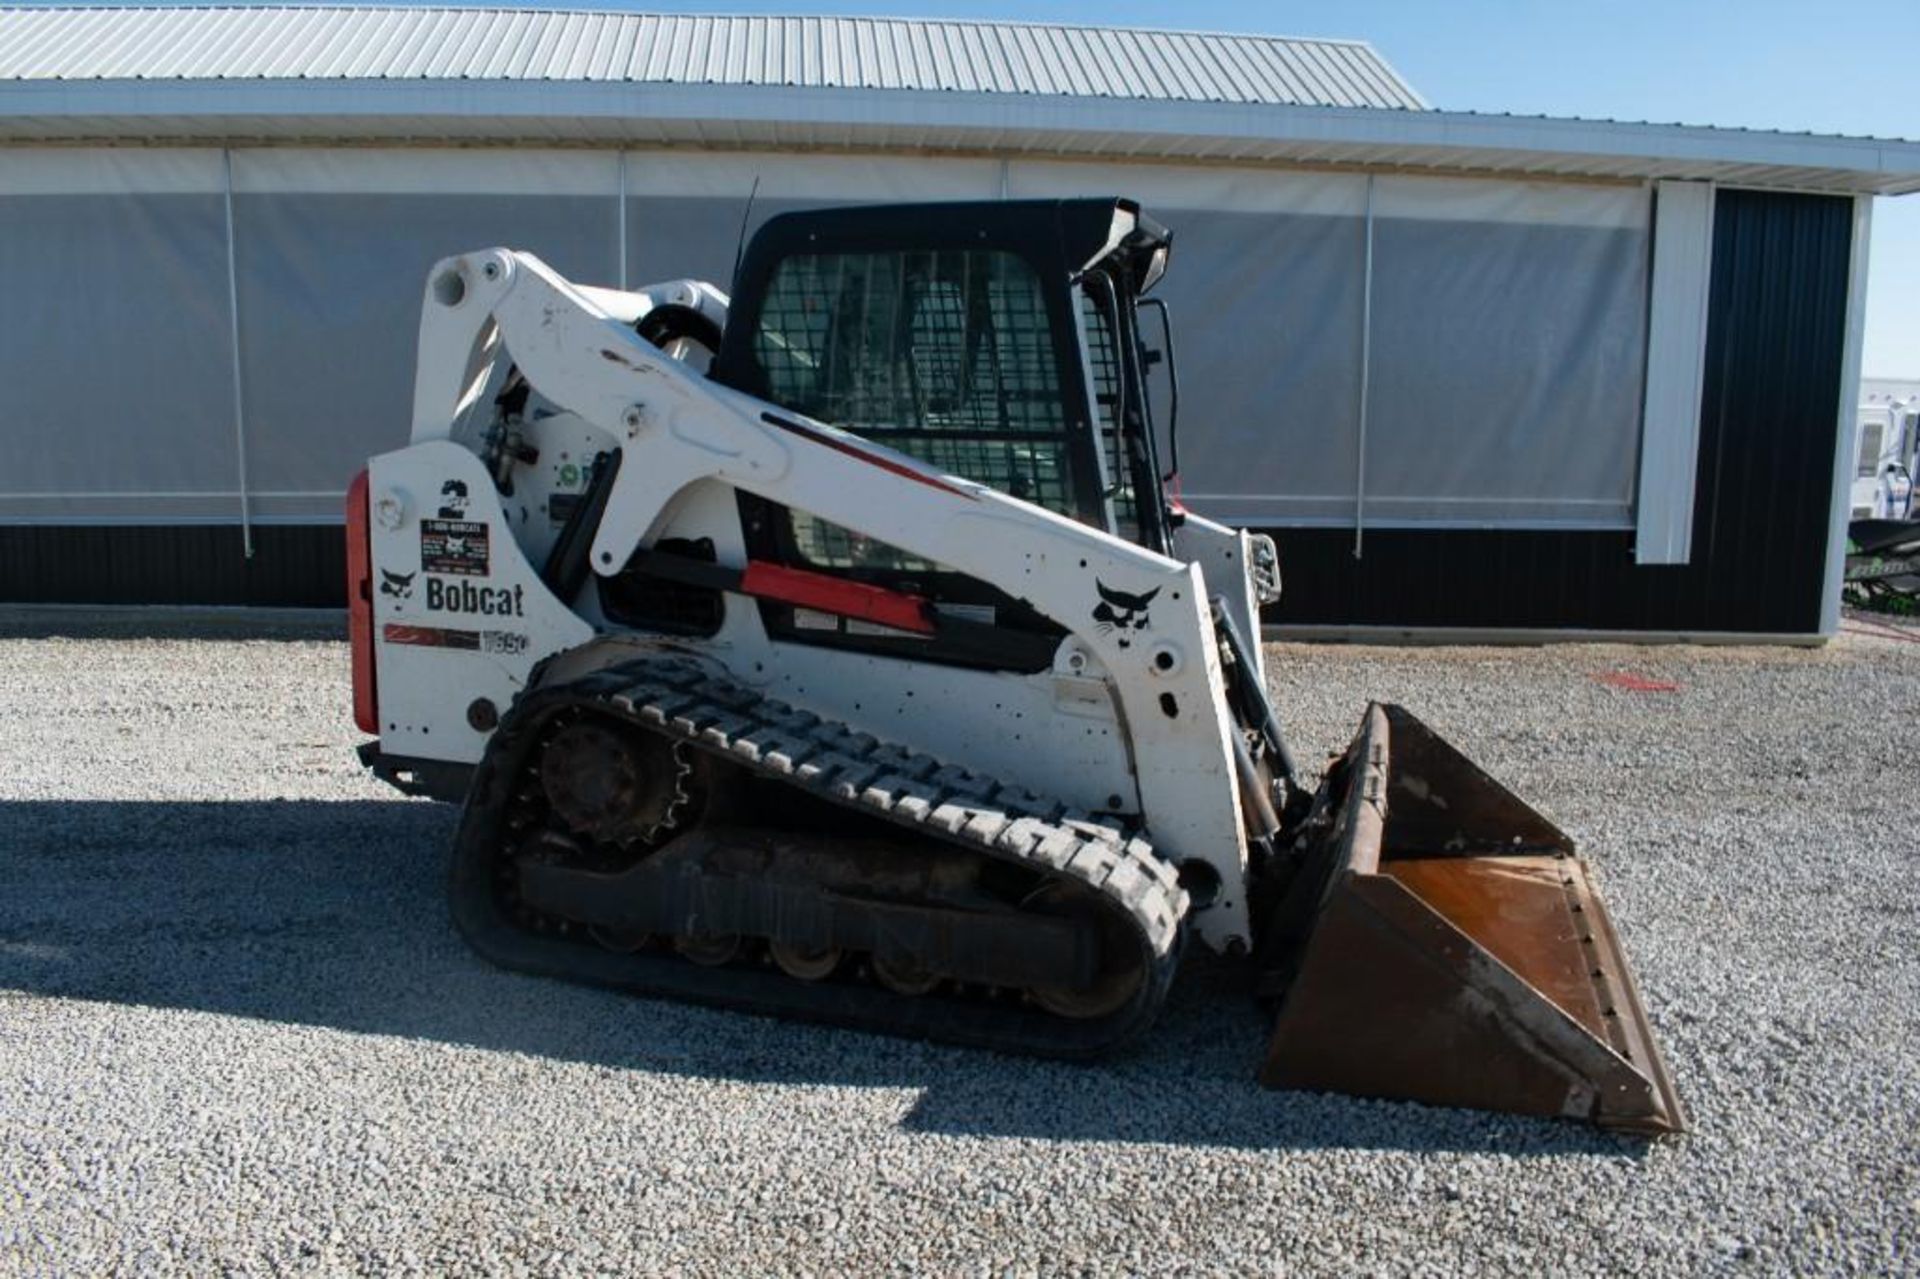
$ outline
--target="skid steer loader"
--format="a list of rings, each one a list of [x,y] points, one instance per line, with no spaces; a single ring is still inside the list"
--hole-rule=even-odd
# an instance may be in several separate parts
[[[373,459],[349,494],[348,556],[355,711],[367,764],[401,789],[463,803],[449,883],[456,923],[481,954],[514,969],[765,1013],[1022,1053],[1086,1058],[1124,1045],[1152,1023],[1188,944],[1245,960],[1279,1018],[1261,1075],[1269,1084],[1573,1117],[1645,1133],[1679,1129],[1683,1118],[1613,931],[1570,840],[1400,707],[1376,705],[1317,789],[1292,760],[1266,690],[1258,612],[1281,588],[1273,542],[1185,512],[1168,494],[1178,448],[1171,331],[1148,293],[1168,266],[1170,235],[1130,201],[1107,199],[846,208],[776,216],[751,240],[729,296],[693,280],[623,292],[573,285],[528,253],[492,248],[435,265],[424,295],[410,445]]]

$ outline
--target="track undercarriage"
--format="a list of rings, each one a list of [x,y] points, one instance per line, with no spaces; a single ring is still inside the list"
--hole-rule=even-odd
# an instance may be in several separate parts
[[[1152,1023],[1177,965],[1188,900],[1171,869],[1142,839],[1014,786],[949,766],[768,699],[679,655],[638,659],[527,695],[502,724],[477,775],[457,841],[452,882],[456,921],[489,958],[515,968],[754,1011],[1027,1053],[1083,1057],[1112,1049]]]

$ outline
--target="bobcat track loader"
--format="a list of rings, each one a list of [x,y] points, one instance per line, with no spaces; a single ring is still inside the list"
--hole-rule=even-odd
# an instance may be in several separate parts
[[[350,491],[348,539],[355,710],[371,768],[401,788],[463,803],[449,880],[454,918],[481,954],[513,969],[764,1013],[1015,1052],[1081,1058],[1114,1050],[1148,1029],[1190,944],[1244,960],[1279,1019],[1261,1074],[1266,1083],[1581,1118],[1646,1133],[1678,1129],[1683,1118],[1608,919],[1568,838],[1399,707],[1377,705],[1317,788],[1295,768],[1266,690],[1257,611],[1281,586],[1273,543],[1187,513],[1167,493],[1177,462],[1171,332],[1143,333],[1171,239],[1130,201],[1108,199],[833,209],[772,218],[747,248],[730,297],[692,280],[622,292],[573,285],[530,254],[497,248],[439,262],[425,288],[410,445],[374,458]]]

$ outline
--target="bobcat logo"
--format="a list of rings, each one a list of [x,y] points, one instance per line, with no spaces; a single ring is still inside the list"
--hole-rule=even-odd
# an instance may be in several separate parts
[[[382,594],[401,600],[411,599],[415,574],[399,574],[383,569],[381,571],[383,581],[380,589]]]
[[[441,494],[441,504],[438,514],[440,519],[461,520],[465,518],[469,502],[469,491],[465,482],[457,479],[449,479],[443,483]]]
[[[1150,628],[1148,607],[1162,588],[1157,588],[1144,594],[1130,594],[1107,587],[1096,579],[1096,586],[1102,602],[1094,608],[1092,615],[1100,634],[1116,633],[1116,644],[1123,649],[1130,647],[1132,633]]]

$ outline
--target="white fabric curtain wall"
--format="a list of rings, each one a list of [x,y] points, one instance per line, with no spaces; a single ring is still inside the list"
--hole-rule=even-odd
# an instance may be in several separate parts
[[[421,288],[430,263],[449,253],[499,242],[531,250],[588,283],[632,283],[693,276],[729,286],[749,189],[759,180],[747,231],[783,210],[849,202],[1132,195],[1175,231],[1174,265],[1161,290],[1173,311],[1182,372],[1183,495],[1198,511],[1250,525],[1352,525],[1358,511],[1362,313],[1371,313],[1364,507],[1366,526],[1631,527],[1645,357],[1649,195],[1643,188],[1389,177],[1374,180],[1372,306],[1362,272],[1368,229],[1365,175],[983,159],[627,152],[607,152],[260,149],[233,153],[234,215],[249,494],[256,520],[333,520],[353,470],[406,438]],[[0,344],[0,368],[26,448],[0,483],[0,520],[238,519],[220,152],[98,149],[14,151],[0,165],[0,252],[21,316]]]
[[[255,509],[284,517],[339,518],[340,493],[369,456],[405,445],[409,432],[421,298],[431,264],[455,252],[500,244],[533,251],[566,275],[587,282],[612,282],[619,272],[617,158],[613,153],[306,151],[235,152],[235,220],[251,487],[258,491]]]
[[[1357,174],[1013,162],[1012,195],[1128,194],[1174,229],[1173,265],[1161,289],[1177,317],[1182,388],[1183,496],[1203,514],[1250,525],[1353,525],[1361,508],[1368,527],[1631,527],[1644,367],[1650,199],[1644,187],[1383,176],[1374,178],[1372,299],[1366,304],[1367,177]],[[1362,372],[1368,384],[1364,500],[1359,492]],[[1363,371],[1362,315],[1372,330]]]
[[[0,267],[14,283],[15,315],[0,341],[0,375],[23,448],[0,484],[0,520],[15,522],[238,522],[240,507],[221,152],[95,149],[13,152],[0,163]],[[248,496],[255,522],[337,522],[346,485],[370,455],[404,445],[408,432],[421,293],[431,263],[454,252],[498,243],[531,250],[583,281],[611,281],[618,271],[618,159],[613,153],[467,152],[267,149],[233,152],[233,200]]]
[[[1631,528],[1642,405],[1649,250],[1647,192],[1637,187],[1594,188],[1383,177],[1376,184],[1365,509],[1368,526],[1408,524]]]
[[[0,517],[15,522],[111,521],[144,514],[169,518],[238,517],[220,152],[39,152],[0,159],[0,276],[8,281],[7,319],[0,327],[0,386],[4,386],[8,460],[0,475]]]

